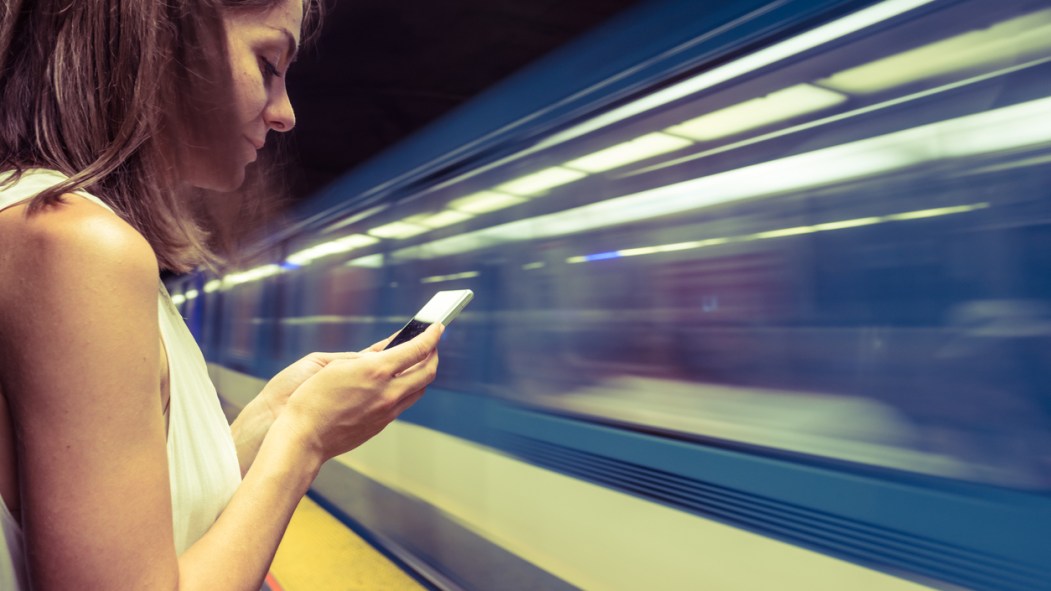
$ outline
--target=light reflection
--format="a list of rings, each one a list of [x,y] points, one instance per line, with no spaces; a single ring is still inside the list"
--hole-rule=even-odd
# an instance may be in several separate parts
[[[579,255],[566,258],[566,263],[575,264],[624,257],[638,256],[702,248],[734,242],[769,239],[850,228],[880,223],[920,219],[969,212],[990,207],[988,202],[966,205],[913,211],[874,217],[868,217],[804,226],[799,226],[736,236],[710,239],[699,241],[627,249],[590,255]]]
[[[269,264],[242,272],[229,274],[223,278],[222,283],[224,288],[252,282],[276,275],[281,272],[281,267],[274,264]]]
[[[471,278],[479,276],[479,272],[475,271],[470,271],[453,274],[425,277],[420,280],[420,282],[425,284],[443,282]]]
[[[446,256],[504,242],[555,237],[654,218],[752,198],[771,196],[858,179],[940,161],[997,153],[1003,151],[1051,143],[1051,99],[1045,98],[1028,102],[929,124],[688,180],[567,210],[499,225],[438,240],[420,246],[397,250],[391,254],[395,259]]]
[[[379,268],[383,266],[383,254],[380,253],[357,258],[347,262],[346,266],[352,267],[369,268]]]
[[[355,234],[335,240],[323,243],[292,254],[286,259],[288,263],[299,266],[305,265],[317,259],[336,254],[343,253],[377,243],[379,239],[361,234]]]
[[[525,199],[507,194],[490,191],[484,191],[476,193],[454,200],[448,204],[450,208],[456,210],[473,214],[481,214],[499,210],[525,202]]]
[[[412,216],[403,220],[408,223],[421,225],[431,229],[436,229],[456,224],[474,218],[472,214],[461,211],[451,210],[451,209],[436,213],[423,214]]]
[[[701,141],[713,140],[818,111],[844,102],[848,99],[845,95],[808,84],[799,84],[767,95],[727,107],[668,128],[667,132],[692,138]]]
[[[953,75],[978,72],[1044,57],[1051,48],[1051,10],[1044,10],[995,24],[985,29],[969,32],[846,70],[818,81],[821,85],[851,93],[868,94],[884,91],[911,83]]]
[[[379,238],[398,239],[403,239],[427,232],[431,228],[401,221],[397,221],[368,230],[368,234]]]
[[[694,143],[690,140],[665,133],[655,132],[634,139],[566,163],[566,167],[580,170],[591,173],[599,173],[687,147]]]
[[[856,32],[878,24],[925,5],[934,0],[890,0],[864,9],[832,22],[748,55],[657,92],[553,136],[539,145],[537,149],[545,149],[639,115],[788,58],[793,57]]]
[[[508,182],[495,187],[495,191],[523,197],[536,196],[543,194],[553,188],[584,178],[586,174],[582,172],[561,167],[552,167]]]

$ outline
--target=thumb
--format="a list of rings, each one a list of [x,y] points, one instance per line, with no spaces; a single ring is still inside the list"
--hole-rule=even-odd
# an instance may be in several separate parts
[[[418,363],[423,361],[436,349],[444,328],[442,324],[436,323],[431,325],[422,333],[407,342],[377,353],[380,358],[385,370],[389,370],[392,375],[396,375]]]

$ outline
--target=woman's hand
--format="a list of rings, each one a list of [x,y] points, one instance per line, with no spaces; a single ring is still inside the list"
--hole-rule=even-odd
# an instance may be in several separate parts
[[[305,356],[287,367],[272,378],[258,395],[242,411],[232,425],[231,429],[237,450],[242,476],[244,476],[253,462],[264,437],[283,409],[288,399],[296,389],[334,360],[355,359],[368,353],[381,351],[394,336],[385,339],[360,352],[341,352],[337,353],[315,352]]]
[[[434,379],[438,364],[437,347],[443,326],[434,325],[410,341],[388,350],[382,350],[389,339],[379,342],[362,352],[328,360],[287,397],[284,408],[272,428],[297,438],[318,454],[323,461],[353,449],[376,434],[419,398]]]
[[[316,352],[310,353],[287,367],[272,378],[261,391],[258,397],[262,401],[269,412],[272,420],[276,419],[290,395],[312,376],[332,361],[339,359],[355,359],[367,353],[382,351],[386,345],[397,333],[390,336],[359,352],[342,352],[336,353]]]
[[[270,415],[271,421],[277,418],[291,394],[305,382],[333,360],[340,359],[353,359],[359,357],[361,353],[349,352],[335,353],[315,352],[307,355],[290,365],[274,376],[266,385],[260,393],[258,397],[264,404]]]

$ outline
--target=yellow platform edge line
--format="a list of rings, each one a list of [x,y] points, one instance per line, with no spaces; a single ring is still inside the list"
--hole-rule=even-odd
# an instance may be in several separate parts
[[[396,591],[425,591],[423,587],[391,561],[317,504],[308,498],[304,498],[295,510],[271,567],[271,572],[283,591],[360,591],[382,589]]]

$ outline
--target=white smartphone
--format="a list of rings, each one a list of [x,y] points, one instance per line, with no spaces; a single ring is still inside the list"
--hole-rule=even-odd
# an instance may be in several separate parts
[[[399,332],[384,349],[389,349],[410,340],[424,331],[432,324],[441,323],[447,326],[463,309],[473,299],[473,292],[469,290],[452,290],[437,292]]]

